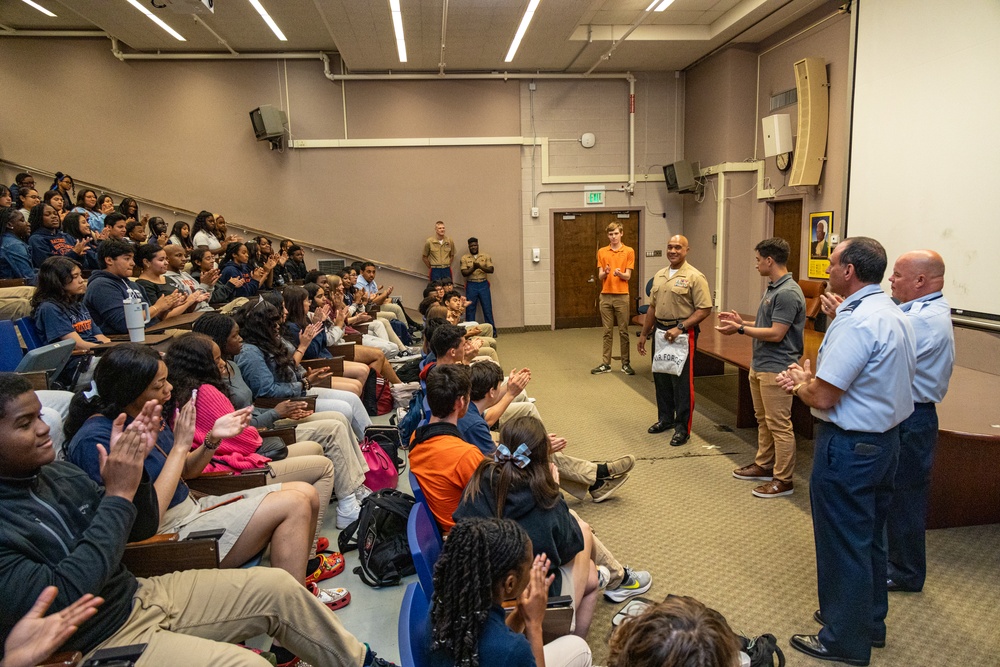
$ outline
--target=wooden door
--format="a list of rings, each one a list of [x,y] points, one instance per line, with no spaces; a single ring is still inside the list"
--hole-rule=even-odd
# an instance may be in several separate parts
[[[554,296],[555,302],[555,328],[597,327],[601,325],[598,303],[601,286],[598,280],[596,253],[600,247],[608,245],[606,227],[612,221],[619,221],[623,227],[623,243],[636,251],[636,265],[630,284],[630,319],[635,313],[635,299],[639,291],[640,274],[639,221],[639,211],[609,211],[591,212],[554,213],[554,251],[553,255],[555,282]]]
[[[806,279],[804,272],[800,272],[801,260],[801,243],[803,223],[802,214],[802,200],[788,200],[773,203],[773,236],[783,238],[789,243],[790,249],[788,264],[788,270],[792,273],[795,280]]]

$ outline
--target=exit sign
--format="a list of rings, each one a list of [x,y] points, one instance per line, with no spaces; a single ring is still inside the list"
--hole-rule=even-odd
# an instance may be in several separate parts
[[[587,206],[604,206],[604,197],[605,193],[603,187],[599,189],[587,189],[584,193],[584,204]]]

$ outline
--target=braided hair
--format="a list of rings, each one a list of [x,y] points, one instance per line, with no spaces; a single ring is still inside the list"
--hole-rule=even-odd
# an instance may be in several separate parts
[[[499,585],[509,574],[530,563],[530,540],[526,532],[515,521],[498,519],[467,519],[459,522],[452,528],[434,570],[434,591],[431,617],[433,648],[446,651],[454,660],[455,667],[478,667],[480,659],[478,646],[481,632],[497,596]]]

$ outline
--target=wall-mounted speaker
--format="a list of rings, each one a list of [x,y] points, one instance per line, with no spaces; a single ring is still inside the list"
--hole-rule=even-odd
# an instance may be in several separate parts
[[[819,185],[825,158],[829,116],[829,96],[826,66],[822,58],[806,58],[795,63],[794,67],[798,104],[797,138],[789,186]]]
[[[762,119],[762,124],[764,140],[765,157],[772,157],[793,151],[793,145],[789,114],[775,114]]]

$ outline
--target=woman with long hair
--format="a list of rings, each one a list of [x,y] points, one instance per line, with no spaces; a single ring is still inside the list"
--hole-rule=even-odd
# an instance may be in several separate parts
[[[33,321],[43,344],[50,344],[62,340],[74,340],[76,351],[85,352],[111,340],[100,331],[83,301],[87,285],[78,263],[65,257],[53,256],[43,262],[39,270],[36,287],[31,303]],[[88,356],[74,356],[56,380],[64,387],[74,391],[79,387],[88,385],[91,379],[93,358]]]
[[[196,428],[196,402],[191,401],[175,416],[161,417],[163,405],[170,400],[172,388],[167,378],[167,367],[156,350],[139,344],[122,344],[104,354],[95,368],[92,391],[75,394],[64,427],[68,460],[84,470],[97,483],[102,485],[101,463],[113,433],[138,420],[147,440],[151,440],[144,465],[159,500],[158,533],[178,532],[182,538],[195,531],[225,528],[218,542],[221,567],[240,567],[270,544],[272,566],[282,568],[305,585],[306,569],[318,508],[318,497],[312,485],[298,482],[248,489],[222,496],[209,496],[195,500],[183,479],[203,472],[222,440],[238,436],[249,422],[250,410],[237,411],[217,419],[204,437],[202,447],[191,449]]]
[[[18,209],[12,206],[0,208],[0,278],[11,279],[21,279],[31,282],[35,280],[37,270],[31,262],[31,251],[28,242],[30,233],[30,229],[27,221]]]
[[[135,282],[141,291],[147,303],[154,304],[162,297],[171,295],[178,291],[176,287],[164,277],[170,269],[164,249],[155,244],[146,244],[139,246],[135,254],[136,263],[141,267],[141,272]],[[159,320],[166,320],[187,312],[193,311],[197,304],[209,300],[210,296],[207,292],[196,291],[186,295],[182,301],[167,312],[159,316]]]
[[[87,188],[78,192],[76,199],[76,204],[72,211],[83,213],[88,216],[88,223],[93,233],[98,234],[103,230],[105,216],[100,213],[98,207],[98,196],[94,190]]]
[[[572,596],[575,606],[574,634],[586,638],[600,591],[597,572],[593,557],[593,534],[589,526],[571,514],[561,494],[557,478],[558,473],[549,458],[550,439],[542,423],[534,417],[526,416],[509,420],[501,428],[499,444],[493,458],[487,458],[479,466],[467,485],[461,501],[453,516],[456,521],[473,517],[511,518],[530,535],[536,556],[543,553],[550,559],[555,577],[549,594]]]
[[[191,238],[190,227],[185,221],[176,221],[170,231],[169,243],[178,245],[184,248],[187,253],[191,253],[194,248]]]
[[[97,200],[96,210],[101,219],[102,223],[108,215],[116,212],[115,205],[112,197],[109,194],[105,193],[99,196]]]
[[[355,435],[361,439],[371,421],[358,395],[352,392],[314,386],[315,383],[330,377],[330,372],[324,369],[307,370],[297,363],[305,349],[301,342],[296,349],[282,337],[283,313],[261,295],[237,310],[235,318],[243,334],[244,342],[241,352],[235,359],[246,382],[255,397],[294,398],[306,395],[317,396],[317,411],[336,411],[349,418]],[[319,326],[313,324],[303,332],[307,345],[319,330]]]
[[[336,345],[342,343],[344,334],[347,330],[346,320],[348,312],[348,308],[342,304],[328,301],[325,305],[317,309],[314,319],[318,318],[320,321],[329,320],[333,322],[333,326],[323,329],[327,345]],[[388,381],[392,384],[399,384],[400,380],[384,352],[376,347],[365,345],[355,345],[355,360],[365,364],[377,371]]]
[[[368,324],[368,333],[364,335],[363,340],[366,345],[380,349],[389,358],[407,354],[411,351],[386,322],[377,318],[373,318],[361,309],[360,315],[365,319],[360,319],[354,310],[348,307],[346,319],[346,324],[352,326],[357,323]],[[341,277],[336,275],[327,275],[327,281],[328,287],[324,288],[308,283],[305,285],[313,300],[313,310],[319,309],[331,303],[331,311],[343,304],[344,286]],[[369,339],[377,338],[390,346]]]
[[[0,209],[10,208],[13,204],[13,198],[10,189],[6,185],[0,184]]]
[[[52,206],[56,211],[59,216],[62,222],[69,211],[69,210],[61,193],[57,190],[48,190],[43,195],[43,202]]]
[[[202,472],[239,471],[270,467],[273,474],[267,476],[267,485],[293,481],[301,481],[312,485],[318,494],[319,504],[311,557],[316,555],[316,542],[333,489],[334,467],[330,460],[324,457],[322,446],[315,442],[302,441],[286,446],[280,438],[265,438],[251,423],[238,435],[222,440]],[[236,411],[228,392],[228,386],[220,372],[224,362],[218,345],[209,337],[198,333],[186,333],[175,339],[166,352],[164,359],[168,372],[168,381],[173,387],[170,400],[163,406],[169,415],[194,399],[197,414],[192,451],[202,446],[206,435],[218,418]],[[269,454],[281,459],[275,460]]]
[[[275,253],[273,247],[271,240],[266,236],[258,236],[253,239],[257,245],[260,264],[266,263],[270,259],[274,258],[274,266],[269,277],[271,283],[269,287],[279,287],[291,282],[285,271],[284,265],[288,258],[287,253]]]
[[[257,428],[294,427],[297,440],[306,440],[318,442],[334,466],[334,491],[338,500],[337,526],[340,530],[359,517],[360,503],[371,491],[364,486],[365,474],[369,469],[348,418],[338,412],[313,412],[306,409],[308,403],[291,399],[280,402],[270,409],[254,408],[251,424]],[[227,395],[237,408],[251,406],[254,398],[253,392],[243,379],[240,369],[233,359],[241,353],[243,344],[239,326],[233,318],[221,313],[208,313],[197,320],[193,326],[195,332],[207,335],[219,346],[222,356],[220,371],[228,389]]]
[[[219,282],[228,282],[234,278],[242,280],[243,284],[235,289],[229,299],[241,297],[251,298],[257,294],[266,275],[267,271],[264,267],[251,268],[248,263],[249,255],[246,245],[238,242],[234,242],[227,245],[219,267],[221,272]]]
[[[126,219],[140,221],[138,203],[134,198],[128,197],[124,197],[117,207],[118,212],[126,216]]]
[[[87,253],[91,243],[85,238],[79,240],[61,231],[61,221],[52,206],[41,203],[32,208],[28,219],[30,231],[29,243],[33,263],[37,268],[50,256],[65,256],[82,263],[88,262]]]
[[[61,225],[61,231],[76,241],[87,241],[88,245],[82,265],[83,269],[91,271],[101,269],[97,253],[98,244],[91,231],[87,220],[87,216],[81,213],[71,211],[66,213]]]
[[[224,250],[222,244],[215,235],[216,228],[214,215],[208,211],[202,210],[196,217],[191,230],[193,247],[206,247],[214,254],[221,254]]]
[[[543,643],[542,628],[552,576],[547,574],[550,563],[544,554],[534,555],[532,542],[523,528],[511,520],[491,518],[461,520],[450,532],[434,569],[434,592],[430,614],[432,645],[429,664],[465,667],[499,664],[515,667],[588,667],[591,663],[591,652],[585,640],[573,635],[561,637],[547,644]],[[513,613],[506,615],[502,604],[516,600]]]
[[[164,247],[168,244],[169,240],[167,232],[167,222],[162,217],[156,216],[147,219],[149,231],[149,236],[150,242],[156,242],[160,247]]]

